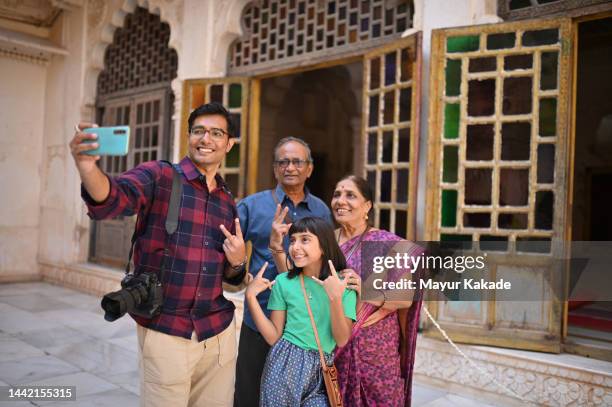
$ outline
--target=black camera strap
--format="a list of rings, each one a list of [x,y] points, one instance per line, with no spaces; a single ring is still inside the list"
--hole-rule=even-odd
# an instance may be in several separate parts
[[[180,209],[180,205],[182,193],[182,176],[178,169],[171,163],[165,160],[160,160],[170,165],[173,171],[172,188],[165,223],[165,227],[167,238],[175,232],[178,226],[178,220]],[[126,275],[130,273],[130,265],[132,261],[133,252],[136,240],[139,236],[139,229],[140,219],[138,219],[131,240],[131,245],[128,257],[128,260],[125,271]],[[166,245],[160,269],[160,281],[163,281],[165,269],[165,265],[168,254],[167,243]]]

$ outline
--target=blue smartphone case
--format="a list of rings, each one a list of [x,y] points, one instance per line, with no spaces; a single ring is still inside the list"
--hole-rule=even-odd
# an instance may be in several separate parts
[[[129,126],[114,126],[112,127],[97,127],[84,129],[83,133],[94,134],[98,136],[97,140],[88,140],[84,142],[96,142],[99,144],[98,148],[84,152],[84,154],[93,155],[111,155],[113,156],[126,155],[128,151],[130,130]]]

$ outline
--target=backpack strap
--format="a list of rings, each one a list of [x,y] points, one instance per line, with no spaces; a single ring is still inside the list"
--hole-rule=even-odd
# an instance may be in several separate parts
[[[182,185],[181,174],[176,166],[172,165],[173,170],[173,174],[172,187],[166,219],[165,223],[165,227],[167,235],[172,235],[176,230],[178,226],[178,220],[180,209],[180,205],[182,193]]]
[[[159,160],[169,165],[173,170],[172,188],[170,198],[167,215],[166,214],[165,228],[167,236],[172,235],[176,230],[178,226],[178,218],[180,210],[180,205],[182,193],[182,171],[178,165],[175,165],[166,160]],[[139,233],[138,226],[140,222],[140,215],[137,220],[131,240],[131,244],[128,257],[128,261],[125,270],[125,274],[129,274],[135,243],[142,233]],[[162,259],[161,274],[160,278],[163,278],[168,251],[166,246],[164,249],[164,258]]]

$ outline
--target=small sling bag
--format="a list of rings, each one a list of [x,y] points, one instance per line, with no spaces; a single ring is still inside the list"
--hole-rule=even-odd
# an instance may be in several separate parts
[[[338,373],[334,363],[327,365],[321,346],[316,326],[306,291],[303,274],[300,274],[300,278],[301,286],[304,297],[314,333],[319,353],[325,386],[330,407],[343,407],[342,398],[339,386]]]

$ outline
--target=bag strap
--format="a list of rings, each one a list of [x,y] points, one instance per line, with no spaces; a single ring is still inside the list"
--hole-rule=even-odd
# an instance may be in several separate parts
[[[181,174],[177,168],[171,162],[164,160],[159,160],[170,165],[173,171],[173,175],[172,186],[168,210],[165,223],[166,232],[168,236],[173,234],[176,230],[178,226],[178,218],[180,210],[180,202],[182,194],[182,185]],[[141,234],[138,233],[138,228],[140,217],[138,217],[131,239],[131,244],[129,252],[127,266],[126,264],[125,274],[129,274],[135,243],[138,238]],[[165,267],[162,266],[161,270],[163,275]],[[163,251],[167,254],[167,248]],[[159,278],[163,278],[162,274]]]
[[[307,308],[314,333],[321,361],[322,369],[327,372],[328,367],[324,357],[319,338],[317,329],[309,302],[305,287],[304,278],[302,273],[300,273],[300,281],[302,290]]]
[[[275,189],[271,189],[270,192],[274,201],[276,205],[278,205],[280,204],[275,192]],[[293,221],[293,220],[289,212],[288,212],[286,216],[286,220],[287,219],[290,221],[286,223],[292,223]]]
[[[165,224],[166,233],[171,236],[176,230],[178,226],[178,220],[180,209],[180,203],[182,192],[182,184],[181,175],[177,169],[172,165],[173,170],[173,174],[172,187],[168,209]]]

